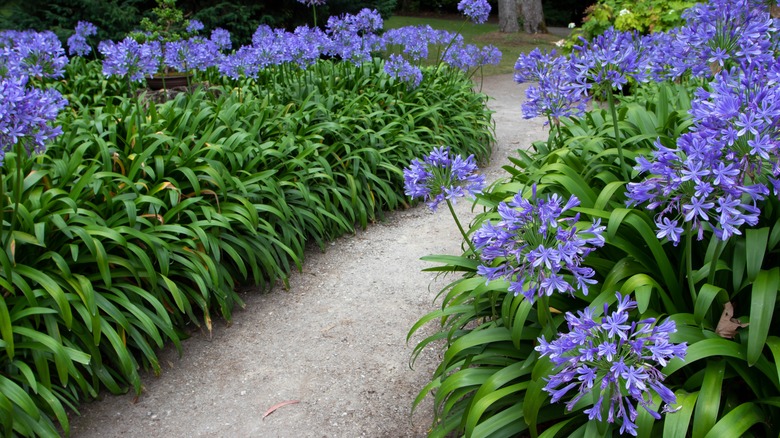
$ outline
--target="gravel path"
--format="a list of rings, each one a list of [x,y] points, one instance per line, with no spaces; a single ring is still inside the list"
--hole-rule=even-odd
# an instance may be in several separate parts
[[[432,404],[430,398],[411,416],[410,405],[435,366],[437,351],[426,351],[410,370],[409,358],[418,336],[407,345],[404,338],[415,321],[438,305],[432,302],[438,290],[452,278],[437,278],[420,270],[432,266],[419,258],[431,254],[460,254],[460,235],[445,209],[431,215],[424,206],[391,213],[386,221],[332,242],[326,252],[308,251],[302,272],[291,276],[289,290],[276,289],[269,293],[247,293],[245,309],[235,311],[232,325],[216,322],[212,335],[198,333],[184,342],[182,359],[172,348],[161,353],[162,376],[143,375],[145,390],[136,401],[134,394],[107,396],[102,400],[81,406],[81,416],[72,418],[72,437],[380,437],[424,437],[432,419]],[[490,181],[505,175],[501,168],[512,151],[528,146],[533,140],[547,138],[541,119],[522,120],[520,109],[525,88],[514,83],[510,74],[485,78],[482,90],[492,98],[497,140],[492,162],[482,170]],[[473,216],[466,201],[455,204],[464,224]],[[269,408],[286,401],[296,402],[283,405],[263,419]]]

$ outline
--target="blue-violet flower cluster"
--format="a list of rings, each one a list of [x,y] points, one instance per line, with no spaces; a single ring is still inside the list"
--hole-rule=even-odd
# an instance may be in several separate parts
[[[51,125],[67,102],[58,91],[51,89],[41,89],[27,86],[28,78],[23,76],[15,78],[0,78],[0,166],[2,166],[6,152],[12,150],[16,144],[21,143],[29,156],[33,151],[41,153],[47,142],[62,133],[61,127]]]
[[[629,205],[648,202],[648,209],[660,210],[656,217],[659,238],[665,238],[677,244],[683,231],[682,223],[687,223],[702,240],[705,228],[709,228],[723,241],[735,234],[741,234],[740,228],[743,224],[756,225],[761,213],[756,204],[770,194],[770,186],[776,195],[780,195],[780,99],[780,87],[775,76],[761,66],[753,65],[718,73],[708,90],[700,89],[692,103],[693,128],[678,139],[676,147],[667,149],[658,141],[651,161],[639,156],[637,170],[648,175],[642,182],[628,184]]]
[[[589,285],[596,283],[592,278],[595,273],[592,268],[580,266],[584,258],[597,247],[603,246],[605,241],[602,235],[604,228],[596,219],[589,228],[579,231],[575,225],[579,218],[579,214],[571,217],[562,217],[563,213],[579,205],[579,200],[573,195],[566,203],[556,193],[544,199],[538,198],[534,185],[531,199],[526,199],[519,192],[509,203],[501,202],[497,209],[500,219],[497,223],[486,222],[475,232],[472,239],[476,248],[481,250],[482,263],[476,271],[489,280],[504,279],[510,282],[509,290],[516,295],[521,294],[532,302],[539,296],[550,296],[555,292],[573,294],[578,290],[587,295]],[[564,277],[569,272],[573,277],[573,282]]]
[[[488,19],[491,7],[487,0],[461,0],[457,6],[458,11],[460,11],[474,23],[479,24],[485,23]]]
[[[437,147],[422,161],[416,159],[412,160],[409,168],[404,169],[405,193],[413,199],[422,197],[431,210],[435,211],[439,203],[446,200],[453,201],[457,198],[464,197],[468,194],[474,196],[483,190],[485,183],[484,176],[477,174],[477,166],[473,154],[465,159],[456,154],[452,154],[449,147]]]
[[[637,306],[628,296],[623,297],[617,292],[618,308],[608,316],[608,303],[604,305],[604,316],[598,319],[590,306],[574,315],[568,311],[565,316],[570,333],[561,334],[550,342],[541,337],[536,349],[543,356],[548,356],[553,364],[558,368],[558,372],[548,377],[544,389],[551,395],[553,403],[558,402],[571,391],[575,394],[566,404],[567,410],[572,410],[577,402],[587,395],[594,394],[598,396],[593,405],[584,411],[590,420],[606,421],[612,423],[621,422],[620,433],[637,434],[636,421],[640,405],[658,420],[662,416],[651,407],[653,403],[653,392],[657,394],[665,405],[661,412],[674,412],[675,394],[662,383],[665,377],[657,367],[664,367],[673,358],[685,359],[687,343],[675,344],[670,341],[670,334],[677,332],[675,322],[669,319],[657,324],[655,317],[629,323],[629,312]]]
[[[81,56],[86,56],[92,51],[92,47],[87,43],[87,37],[97,34],[97,27],[92,23],[80,20],[75,28],[75,32],[72,36],[68,38],[67,42],[69,53],[72,56],[76,55]]]
[[[555,49],[548,53],[544,53],[537,48],[527,54],[521,54],[515,65],[515,73],[514,78],[517,83],[537,82],[536,86],[531,84],[526,90],[526,102],[522,103],[523,118],[529,119],[538,116],[544,116],[555,123],[562,117],[579,116],[585,112],[588,100],[588,95],[583,96],[572,84],[568,59],[562,56],[557,56]]]

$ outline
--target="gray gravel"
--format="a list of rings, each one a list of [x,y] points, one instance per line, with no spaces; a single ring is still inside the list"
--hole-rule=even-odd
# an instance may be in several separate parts
[[[292,274],[289,291],[278,288],[268,293],[249,292],[245,295],[246,309],[235,311],[232,323],[216,322],[212,333],[198,332],[183,343],[184,355],[180,358],[173,348],[161,352],[162,376],[143,375],[144,391],[140,398],[131,393],[120,396],[106,395],[102,400],[82,405],[81,416],[73,416],[71,425],[73,437],[412,437],[425,436],[433,416],[430,397],[411,415],[412,402],[436,365],[438,351],[426,350],[411,370],[408,359],[419,336],[406,344],[406,334],[416,320],[437,306],[433,299],[442,286],[454,278],[438,278],[421,270],[432,265],[419,259],[430,254],[460,254],[460,235],[445,208],[432,215],[423,205],[411,209],[389,214],[387,220],[333,242],[324,253],[315,248],[307,252],[303,272]],[[510,74],[485,78],[482,90],[493,98],[488,104],[495,112],[497,142],[492,162],[482,170],[490,180],[506,175],[500,168],[507,163],[508,154],[546,136],[541,119],[523,120],[520,110],[525,88],[514,83]],[[464,223],[473,218],[469,203],[461,201],[455,205]],[[279,407],[263,419],[268,409],[282,402],[296,402]]]

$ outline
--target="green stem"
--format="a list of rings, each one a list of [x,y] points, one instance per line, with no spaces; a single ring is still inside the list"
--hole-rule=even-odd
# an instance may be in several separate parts
[[[463,238],[468,244],[473,254],[476,254],[476,250],[461,224],[456,213],[455,212],[451,202],[449,199],[445,199],[450,212]]]
[[[457,31],[453,35],[448,44],[438,57],[438,62],[435,72],[434,70],[433,78],[438,74],[439,70],[444,63],[443,58],[446,54],[453,44],[456,38],[460,35],[468,20],[466,18],[461,24]]]
[[[717,262],[720,256],[725,245],[724,241],[714,236],[712,237],[718,240],[711,259],[710,266],[708,276],[708,284],[714,284],[714,278],[716,274]]]
[[[616,107],[614,101],[613,91],[610,86],[607,93],[608,97],[608,101],[612,115],[615,139],[617,149],[619,158],[621,172],[625,181],[629,181],[628,174],[625,167],[625,162],[623,154],[622,147],[620,139],[620,133],[618,125],[618,119]]]
[[[14,149],[16,164],[16,176],[13,182],[11,202],[12,206],[11,213],[11,221],[10,228],[3,242],[3,251],[7,248],[13,238],[13,233],[17,225],[17,218],[18,206],[21,201],[23,167],[23,156],[22,154],[24,150],[23,139],[21,139],[14,145]]]
[[[691,295],[692,299],[692,303],[695,303],[697,294],[693,277],[692,248],[692,231],[690,223],[686,224],[685,243],[686,272],[687,279],[689,291]]]
[[[4,175],[1,169],[0,171],[0,242],[3,245],[2,250],[4,251],[7,246],[5,245],[7,244],[5,236],[3,232],[5,228],[4,222],[5,202],[6,197],[5,194],[5,184]]]
[[[542,326],[541,333],[549,340],[553,338],[556,332],[553,322],[552,315],[550,311],[549,298],[545,293],[538,299],[537,308],[537,314],[540,325]]]

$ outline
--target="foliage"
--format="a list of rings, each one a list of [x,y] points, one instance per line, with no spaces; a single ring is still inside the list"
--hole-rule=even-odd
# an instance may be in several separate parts
[[[551,128],[556,141],[533,143],[531,151],[519,151],[506,168],[509,176],[490,187],[476,201],[486,208],[469,227],[478,252],[488,250],[491,266],[468,250],[459,256],[435,255],[424,258],[436,264],[428,271],[459,275],[440,292],[441,307],[422,317],[410,330],[410,336],[431,322],[437,330],[414,347],[413,362],[427,347],[441,347],[441,362],[415,402],[415,407],[432,391],[436,415],[430,436],[509,436],[556,437],[615,436],[626,432],[639,436],[775,436],[779,430],[775,421],[780,397],[777,298],[780,287],[780,204],[775,186],[777,170],[757,150],[770,157],[779,147],[776,119],[763,116],[778,111],[777,84],[755,75],[755,70],[771,70],[777,55],[776,29],[765,27],[766,13],[747,11],[748,1],[728,9],[725,1],[717,0],[696,10],[695,20],[677,32],[695,56],[672,79],[641,83],[631,97],[621,97],[614,110],[595,107],[580,117],[560,117]],[[594,270],[597,283],[569,298],[561,287],[550,290],[533,302],[517,290],[534,279],[522,276],[490,276],[493,269],[522,263],[539,268],[563,265],[565,245],[533,251],[536,241],[529,237],[515,242],[528,260],[478,245],[486,231],[502,236],[509,218],[520,219],[524,213],[523,202],[554,197],[563,200],[576,197],[580,202],[566,222],[586,231],[597,220],[604,228],[604,246],[585,256],[580,265]],[[606,329],[652,332],[648,324],[664,320],[664,353],[647,353],[618,370],[620,361],[608,359],[611,368],[590,358],[595,348],[605,348]],[[716,29],[755,27],[750,36],[735,31],[728,73],[695,67],[707,59],[699,57],[695,33],[698,25]],[[685,198],[655,200],[646,205],[628,186],[675,181],[659,171],[678,149],[687,150],[681,188],[688,191]],[[747,166],[752,170],[732,172],[731,184],[746,186],[740,198],[748,207],[727,210],[725,194],[717,205],[694,209],[690,206],[707,197],[704,182],[728,169]],[[673,225],[681,229],[671,234],[662,219],[676,211],[674,201],[685,211]],[[736,117],[751,117],[757,121],[737,136]],[[750,61],[738,58],[742,46],[761,48]],[[643,340],[615,355],[641,351],[651,341]],[[699,36],[698,43],[716,49],[720,40]],[[595,364],[602,370],[603,382],[587,377]],[[725,233],[718,222],[721,215],[736,224]],[[620,401],[631,396],[639,403],[634,412]],[[732,144],[720,133],[732,127],[736,136]],[[665,44],[668,59],[680,59],[679,52]],[[699,134],[708,142],[684,149]],[[705,156],[718,159],[718,163],[697,167]],[[653,50],[650,65],[667,62]],[[637,47],[657,39],[634,36]],[[628,179],[623,176],[624,162],[635,168]],[[614,64],[610,78],[627,73]],[[641,362],[651,357],[659,363],[649,369]],[[749,106],[728,117],[722,110]],[[629,294],[637,309],[621,303]],[[584,331],[601,323],[598,335]],[[617,303],[619,319],[607,309]],[[573,357],[587,368],[574,369]],[[670,186],[664,193],[672,197],[677,189]],[[683,359],[682,349],[671,344],[688,345]],[[708,183],[718,191],[724,183]],[[641,394],[645,387],[658,394]],[[564,236],[568,226],[557,224]]]
[[[242,284],[267,289],[285,281],[292,270],[301,268],[305,247],[312,242],[323,248],[330,239],[381,219],[385,211],[404,207],[402,169],[415,157],[442,145],[483,160],[489,158],[492,129],[484,95],[472,92],[472,83],[460,70],[423,68],[424,79],[417,90],[384,74],[384,61],[375,58],[361,65],[322,59],[305,69],[290,65],[269,66],[252,78],[231,79],[209,70],[210,85],[159,103],[130,89],[123,77],[103,77],[100,63],[76,57],[67,65],[63,79],[45,82],[71,102],[57,119],[64,132],[36,159],[8,151],[1,173],[4,193],[19,189],[13,205],[19,221],[3,220],[0,286],[5,291],[0,299],[0,435],[58,436],[58,429],[68,432],[67,412],[102,391],[141,391],[140,369],[160,371],[157,350],[168,343],[178,347],[189,323],[210,328],[216,318],[230,319],[232,309],[243,304],[235,289]]]
[[[98,35],[95,41],[106,39],[120,39],[129,32],[140,20],[140,11],[143,7],[143,0],[55,0],[51,1],[37,0],[11,1],[8,7],[11,11],[9,15],[0,14],[0,29],[26,30],[31,29],[40,31],[49,30],[54,31],[63,42],[71,35],[79,20],[88,21],[95,24],[98,28]]]

